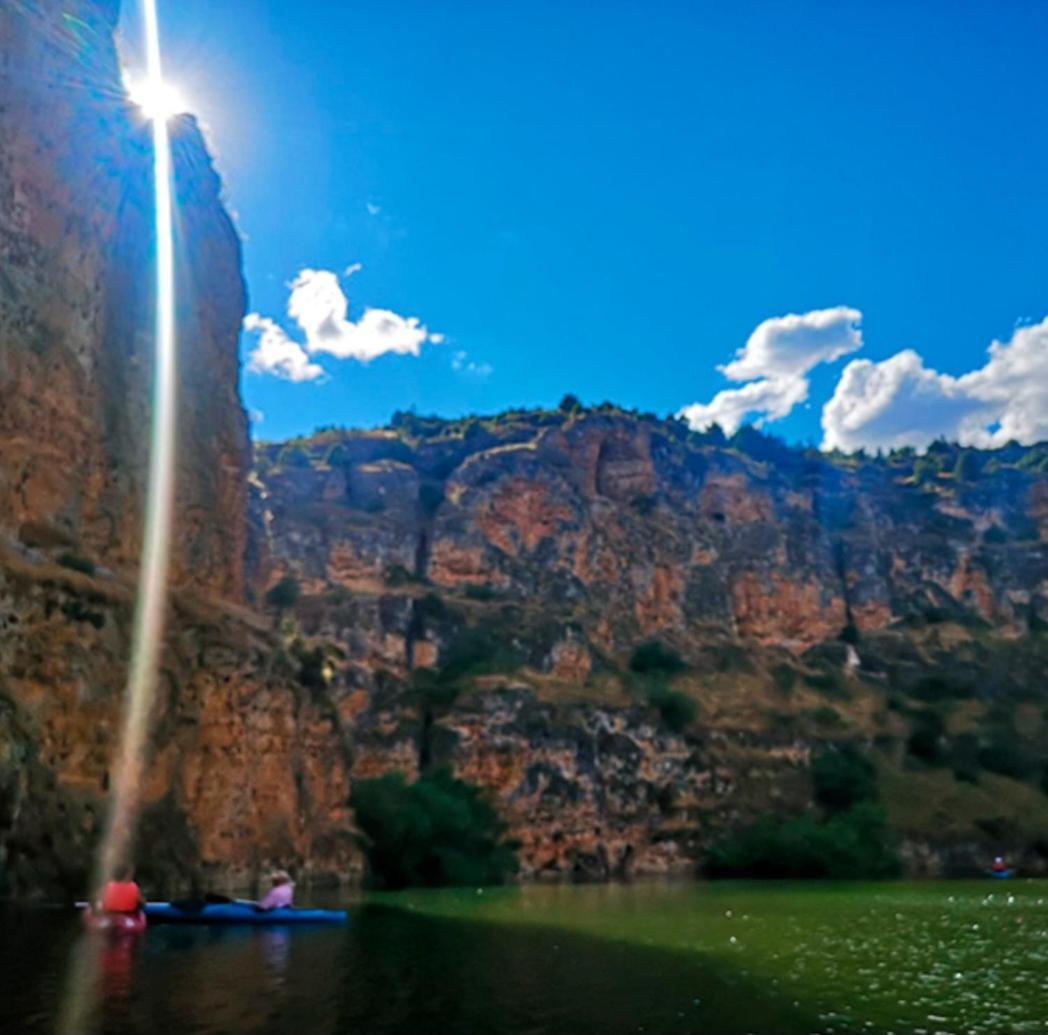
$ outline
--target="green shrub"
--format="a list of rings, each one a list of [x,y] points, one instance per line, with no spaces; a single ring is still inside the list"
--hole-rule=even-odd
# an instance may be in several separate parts
[[[962,482],[969,482],[975,479],[978,474],[978,467],[975,454],[969,451],[962,451],[958,454],[953,473],[955,480]]]
[[[978,784],[980,771],[979,756],[979,737],[974,733],[969,732],[960,734],[952,738],[949,747],[949,762],[952,767],[954,776],[959,781],[974,784]]]
[[[860,634],[858,629],[853,621],[848,621],[839,635],[839,639],[843,642],[848,644],[855,645],[860,642]]]
[[[569,393],[565,395],[559,403],[558,410],[563,413],[570,415],[574,415],[582,412],[583,407],[579,399],[574,395]]]
[[[666,647],[660,641],[652,641],[636,648],[631,656],[630,665],[630,671],[639,674],[651,674],[674,675],[685,670],[686,666],[678,653],[671,648]]]
[[[464,595],[469,599],[479,601],[489,601],[495,598],[496,593],[493,587],[489,585],[466,584],[464,591]]]
[[[982,536],[984,543],[992,545],[1000,545],[1008,542],[1008,536],[1006,531],[998,525],[995,524],[988,527],[984,532]]]
[[[308,649],[303,646],[299,641],[293,647],[293,652],[298,662],[297,678],[299,683],[308,689],[321,690],[326,689],[328,684],[326,669],[326,659],[323,649],[318,646]]]
[[[910,695],[916,699],[928,702],[933,702],[974,697],[975,690],[971,683],[948,674],[937,674],[923,677],[912,686],[909,691]]]
[[[425,711],[443,710],[449,708],[456,700],[460,691],[453,681],[449,680],[441,670],[427,669],[417,669],[412,673],[409,689],[417,704]]]
[[[720,841],[710,849],[704,867],[706,874],[714,878],[735,877],[787,879],[857,878],[886,878],[898,875],[901,867],[895,840],[888,826],[885,813],[879,806],[865,802],[821,822],[809,817],[786,820],[765,817],[743,832]]]
[[[523,660],[514,646],[488,628],[463,629],[443,658],[440,671],[443,680],[450,682],[469,676],[495,672],[509,672],[521,667]]]
[[[1018,780],[1029,780],[1040,768],[1040,759],[1013,734],[996,733],[979,749],[978,760],[983,769]]]
[[[945,725],[942,718],[936,713],[931,711],[919,711],[914,714],[911,733],[907,741],[907,749],[910,754],[919,759],[933,765],[941,764],[943,760]]]
[[[408,585],[421,583],[424,581],[401,564],[391,564],[385,569],[384,578],[385,583],[388,587],[395,588],[402,587]]]
[[[265,597],[266,603],[271,607],[279,611],[285,611],[295,606],[300,596],[300,585],[296,577],[289,574],[282,578],[270,588]]]
[[[429,620],[438,621],[451,618],[454,613],[439,594],[433,592],[429,592],[414,601],[414,614],[418,617]]]
[[[91,576],[96,575],[96,565],[89,559],[71,552],[64,552],[58,556],[57,563],[63,567]]]
[[[825,705],[814,709],[811,713],[811,717],[817,725],[825,727],[834,727],[842,725],[842,719],[840,713],[831,706]]]
[[[696,702],[682,693],[660,687],[649,692],[649,703],[658,710],[661,719],[665,726],[675,733],[681,733],[694,722],[698,714],[698,708]]]
[[[442,770],[408,784],[402,774],[396,773],[354,783],[350,803],[355,811],[360,844],[366,854],[371,882],[389,890],[411,886],[484,885],[501,883],[518,869],[514,844],[506,840],[507,827],[480,789]]]
[[[782,694],[788,694],[793,690],[796,680],[797,673],[793,667],[784,663],[778,663],[771,670],[772,678],[776,688]]]
[[[845,699],[849,696],[841,676],[837,671],[826,669],[804,676],[804,682],[810,687],[827,697]]]
[[[869,760],[852,748],[846,748],[839,751],[829,751],[816,756],[812,763],[812,775],[816,800],[831,814],[845,811],[860,803],[875,800],[877,795],[876,780],[876,770]]]
[[[913,476],[916,483],[922,486],[933,484],[937,481],[939,470],[939,466],[931,457],[925,457],[917,460],[914,465],[913,472]]]
[[[90,609],[83,601],[74,598],[66,601],[61,605],[61,610],[64,616],[71,621],[87,623],[100,630],[104,627],[106,619],[104,613]]]

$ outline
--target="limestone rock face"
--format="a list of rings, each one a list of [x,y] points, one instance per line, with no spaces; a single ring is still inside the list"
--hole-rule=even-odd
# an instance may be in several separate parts
[[[840,742],[883,745],[887,767],[907,767],[906,738],[933,709],[947,717],[942,745],[981,743],[1019,715],[1007,700],[1044,698],[1037,672],[1048,659],[1043,633],[1048,597],[1048,548],[1044,536],[1046,447],[969,454],[962,466],[958,447],[943,447],[926,458],[842,459],[789,449],[754,433],[725,441],[691,433],[677,423],[608,410],[568,414],[531,412],[449,422],[406,417],[384,432],[328,432],[295,447],[259,446],[256,519],[276,564],[267,579],[293,574],[304,589],[294,615],[307,639],[337,644],[344,661],[338,676],[359,688],[344,722],[357,752],[349,778],[440,763],[495,792],[518,840],[525,874],[601,879],[636,873],[690,872],[711,840],[761,814],[811,808],[810,758]],[[645,697],[655,683],[629,670],[632,651],[653,639],[679,654],[688,668],[671,682],[699,708],[699,721],[677,734],[668,729]],[[461,666],[463,643],[480,654],[454,706],[421,715],[410,687],[416,670]],[[948,858],[972,858],[987,830],[1013,829],[998,816],[987,816],[938,844]],[[918,845],[937,841],[903,806],[922,795],[922,775],[906,774],[897,825]],[[1048,729],[1040,716],[1023,735],[1048,760]],[[1036,824],[1048,824],[1048,804],[1025,783],[1016,795],[1031,793]]]
[[[238,242],[198,128],[187,118],[172,124],[179,219],[180,437],[173,590],[139,831],[139,872],[152,892],[243,887],[278,863],[306,879],[358,879],[363,865],[348,804],[354,780],[442,765],[490,790],[520,844],[524,875],[595,879],[693,871],[711,841],[760,817],[812,809],[811,756],[847,744],[875,750],[886,804],[919,869],[1007,849],[1031,870],[1048,864],[1048,799],[1038,785],[1048,754],[1048,446],[978,452],[937,444],[926,457],[844,458],[791,449],[746,429],[730,440],[607,406],[444,421],[401,414],[383,431],[321,433],[302,443],[258,445],[252,470],[238,385],[237,337],[245,302]],[[112,37],[116,2],[38,0],[0,6],[0,893],[82,896],[102,821],[126,678],[150,419],[153,217],[149,129],[123,101]],[[948,813],[921,805],[946,794],[957,804]]]
[[[0,13],[0,405],[0,531],[33,548],[66,548],[119,569],[137,564],[145,470],[148,461],[153,339],[153,199],[150,128],[124,99],[112,35],[117,3],[6,3]],[[178,221],[179,447],[175,579],[234,597],[242,591],[246,530],[247,425],[237,389],[237,334],[245,303],[238,237],[219,200],[220,185],[195,122],[185,117],[172,125]]]
[[[154,202],[150,128],[125,100],[112,36],[119,9],[115,0],[41,0],[0,6],[0,883],[18,891],[82,887],[102,814],[125,680],[134,578],[139,554],[152,399]],[[199,636],[181,604],[173,610],[160,708],[157,760],[147,794],[147,833],[176,867],[210,857],[243,872],[267,843],[300,836],[298,795],[311,792],[306,755],[279,739],[291,725],[296,746],[322,734],[300,708],[250,664],[251,649],[233,644],[223,665],[211,665],[214,631]],[[243,596],[250,450],[238,390],[238,335],[245,302],[238,236],[220,201],[220,185],[195,122],[185,117],[172,124],[178,258],[179,436],[172,582],[184,592],[235,600]],[[255,722],[278,748],[261,767],[251,747]],[[339,756],[323,750],[325,790],[311,800],[345,802],[326,770]],[[246,815],[242,795],[259,796],[269,807]],[[238,784],[231,774],[249,768],[262,779]],[[264,724],[251,701],[267,701]]]
[[[360,868],[347,809],[350,748],[331,700],[314,700],[281,657],[269,629],[221,606],[180,597],[167,639],[143,798],[137,857],[140,871],[154,893],[214,885],[248,886],[275,863],[293,862],[307,876],[310,861],[322,861],[326,873],[350,875]],[[118,732],[132,610],[131,593],[110,581],[6,556],[0,566],[0,867],[8,891],[74,896],[82,895],[101,827]]]
[[[406,577],[455,596],[470,587],[583,628],[590,642],[604,650],[622,653],[644,639],[666,639],[685,652],[699,650],[713,638],[728,638],[801,652],[854,626],[863,631],[880,631],[933,610],[1016,634],[1026,627],[1029,606],[1044,606],[1048,558],[1041,534],[1048,484],[1042,475],[984,456],[997,470],[964,483],[946,473],[931,485],[914,482],[912,457],[880,462],[846,463],[783,448],[768,459],[706,441],[676,425],[624,415],[587,414],[529,419],[466,434],[453,422],[412,444],[387,432],[329,436],[311,446],[315,467],[284,468],[278,447],[262,447],[262,507],[272,554],[317,591],[372,592]]]

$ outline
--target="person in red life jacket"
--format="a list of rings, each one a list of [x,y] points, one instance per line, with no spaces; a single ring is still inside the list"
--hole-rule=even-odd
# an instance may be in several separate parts
[[[256,904],[256,908],[263,911],[268,911],[274,909],[292,907],[293,891],[294,886],[290,876],[286,871],[278,870],[271,875],[272,886],[265,896]]]
[[[994,873],[1002,873],[1007,871],[1008,867],[1003,857],[998,856],[994,858],[991,868]]]
[[[104,885],[98,907],[98,911],[103,913],[135,915],[141,911],[145,902],[139,887],[133,879],[130,867],[123,865],[114,870],[113,878]]]

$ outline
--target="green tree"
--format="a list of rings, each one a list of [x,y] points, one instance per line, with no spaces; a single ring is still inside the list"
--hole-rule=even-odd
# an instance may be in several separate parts
[[[270,588],[265,597],[267,604],[278,611],[284,611],[294,607],[300,597],[300,586],[296,577],[288,573]]]
[[[636,648],[631,656],[630,665],[631,671],[638,674],[654,674],[671,675],[683,672],[687,667],[677,652],[656,640],[642,645]]]
[[[975,479],[978,473],[978,467],[974,453],[967,450],[962,450],[958,454],[953,473],[955,480],[959,482],[969,482]]]
[[[443,769],[409,784],[400,772],[354,783],[350,802],[355,811],[359,843],[366,854],[371,882],[381,888],[396,889],[412,886],[483,885],[502,883],[517,870],[516,845],[506,838],[507,827],[480,788],[454,777]]]
[[[708,853],[704,867],[707,876],[785,879],[875,879],[897,876],[901,868],[895,837],[888,826],[885,812],[873,803],[865,802],[820,822],[810,817],[782,820],[767,816],[740,833],[728,837],[714,845]]]
[[[876,796],[876,772],[871,762],[851,747],[838,751],[827,751],[816,756],[812,763],[812,775],[816,800],[831,814],[844,811],[862,802],[875,800]]]
[[[649,703],[658,710],[660,718],[666,727],[676,733],[681,733],[697,719],[698,707],[694,700],[682,693],[659,686],[649,692]]]
[[[939,467],[935,460],[930,457],[924,457],[919,459],[914,463],[913,474],[916,484],[923,486],[935,483],[938,477]]]
[[[63,567],[91,576],[96,575],[96,565],[89,559],[71,552],[64,552],[57,557],[57,563]]]

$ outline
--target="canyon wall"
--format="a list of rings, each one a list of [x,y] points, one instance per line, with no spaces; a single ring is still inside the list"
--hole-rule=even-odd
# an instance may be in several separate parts
[[[144,479],[149,443],[153,334],[152,262],[154,221],[151,135],[148,124],[124,97],[113,39],[117,3],[6,3],[0,13],[0,400],[0,533],[30,549],[67,550],[125,572],[137,565]],[[180,443],[177,488],[175,579],[236,598],[242,589],[248,444],[245,415],[239,400],[237,338],[245,303],[238,236],[220,201],[220,185],[195,122],[186,116],[172,123],[177,212]]]
[[[987,454],[938,444],[925,456],[833,457],[787,448],[748,429],[730,439],[604,405],[439,422],[401,413],[386,430],[333,431],[249,451],[238,387],[237,336],[245,301],[238,243],[198,127],[185,117],[172,123],[179,219],[180,449],[172,602],[138,848],[139,873],[152,893],[249,885],[275,863],[307,879],[357,880],[363,868],[348,800],[355,779],[444,765],[490,790],[519,842],[524,875],[597,879],[645,873],[692,873],[710,842],[761,815],[810,811],[812,755],[854,744],[876,761],[882,796],[915,871],[962,869],[990,850],[1008,849],[1031,871],[1048,861],[1046,670],[1048,663],[1048,449],[1012,446]],[[10,894],[82,895],[105,804],[128,656],[150,413],[152,208],[149,130],[123,96],[112,36],[117,4],[43,0],[0,8],[0,882]]]
[[[131,602],[140,543],[152,400],[154,214],[151,129],[124,94],[113,36],[119,4],[84,0],[18,2],[0,5],[0,870],[15,889],[82,885],[107,785],[129,648]],[[238,394],[238,334],[245,303],[238,236],[221,202],[221,186],[194,120],[180,117],[171,124],[177,214],[179,422],[173,581],[178,593],[236,600],[244,593],[249,447],[245,415]],[[165,664],[167,696],[159,727],[185,722],[174,717],[211,709],[218,677],[203,643],[184,653],[193,635],[181,596]],[[272,705],[272,722],[279,727],[280,706]]]
[[[452,421],[400,416],[390,428],[373,432],[324,431],[304,441],[258,446],[254,525],[265,532],[268,586],[293,584],[301,594],[282,619],[288,641],[312,682],[308,650],[324,653],[323,691],[341,704],[358,753],[350,776],[442,762],[496,792],[521,844],[526,873],[586,876],[692,871],[709,841],[761,814],[803,811],[811,805],[810,759],[847,742],[872,751],[882,772],[885,798],[916,870],[965,869],[994,844],[1005,844],[1037,869],[1048,855],[1048,800],[1037,785],[1048,751],[1043,679],[1048,623],[1048,449],[1013,447],[985,453],[937,443],[927,456],[833,457],[789,448],[749,430],[731,440],[608,406],[588,411],[572,407]],[[461,670],[455,705],[429,715],[420,701],[427,675]],[[653,682],[634,652],[652,641],[681,663]],[[690,700],[696,721],[668,723],[656,700],[667,687]],[[1003,742],[1028,761],[1012,771],[992,760]],[[938,813],[929,804],[946,792],[960,796],[954,809]],[[967,757],[987,760],[988,772],[970,772]],[[934,744],[920,755],[926,726]]]

